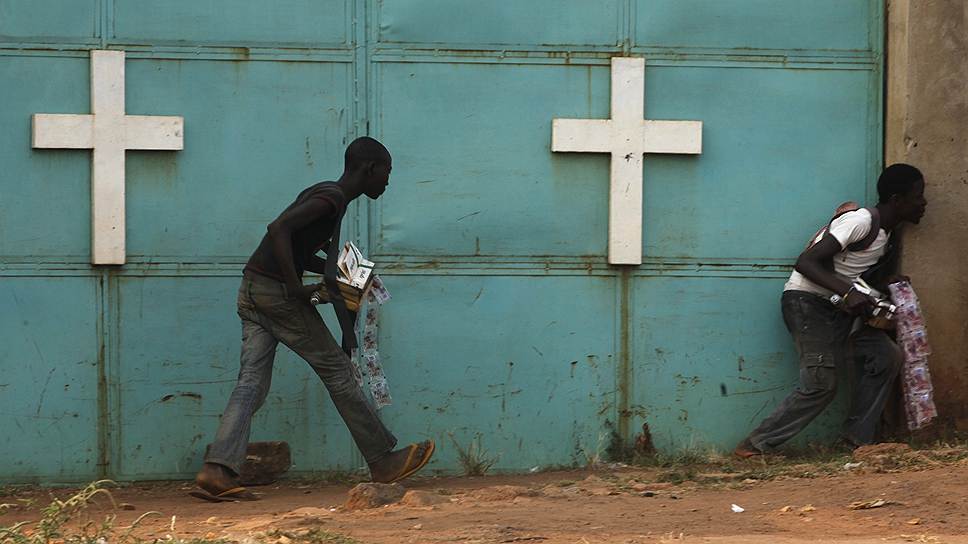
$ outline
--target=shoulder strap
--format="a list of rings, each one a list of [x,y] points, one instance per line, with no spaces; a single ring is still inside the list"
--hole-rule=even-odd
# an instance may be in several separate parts
[[[357,341],[354,329],[357,313],[349,311],[337,282],[337,262],[340,246],[340,228],[345,209],[340,214],[335,225],[329,244],[324,272],[324,279],[329,299],[334,308],[341,328],[342,338],[342,348],[347,355],[351,355],[352,349],[357,348]]]
[[[845,201],[837,207],[834,214],[825,226],[821,227],[810,239],[806,247],[808,249],[817,243],[828,231],[834,220],[847,213],[853,211],[860,209],[858,204],[853,201]]]
[[[884,285],[889,277],[897,273],[899,266],[902,242],[902,237],[896,228],[890,232],[885,252],[877,262],[861,275],[861,276],[867,283],[876,287]]]
[[[846,250],[853,251],[861,251],[870,247],[878,236],[880,229],[880,214],[876,207],[872,207],[870,208],[865,208],[871,215],[871,224],[870,229],[866,237],[847,246]]]

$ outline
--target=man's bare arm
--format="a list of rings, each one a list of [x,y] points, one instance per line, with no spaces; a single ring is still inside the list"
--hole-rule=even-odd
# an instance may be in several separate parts
[[[801,253],[794,268],[809,280],[842,296],[847,294],[846,307],[852,311],[860,311],[872,302],[868,297],[852,289],[852,283],[832,272],[825,264],[831,261],[835,255],[843,250],[838,240],[831,234],[825,233],[821,240]]]
[[[321,199],[310,199],[285,211],[266,228],[272,241],[273,253],[279,265],[290,297],[308,299],[314,291],[318,289],[318,285],[303,286],[295,268],[292,247],[292,237],[294,232],[323,217],[332,216],[336,214],[335,208],[329,201]]]

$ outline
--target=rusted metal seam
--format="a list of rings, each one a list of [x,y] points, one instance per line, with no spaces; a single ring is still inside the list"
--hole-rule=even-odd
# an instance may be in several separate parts
[[[102,272],[97,283],[96,290],[97,318],[96,323],[97,345],[97,405],[96,476],[100,479],[108,478],[109,450],[109,414],[107,370],[108,319],[105,311],[109,304],[109,297],[106,286],[107,279],[106,272]]]
[[[630,425],[630,399],[632,392],[631,352],[631,304],[632,268],[624,267],[619,278],[619,342],[617,376],[618,389],[617,410],[617,430],[621,439],[627,443],[630,439],[629,433]]]

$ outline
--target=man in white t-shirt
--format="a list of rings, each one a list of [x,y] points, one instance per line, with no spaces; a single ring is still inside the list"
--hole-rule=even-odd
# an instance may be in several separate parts
[[[836,216],[827,227],[821,230],[799,257],[794,270],[785,286],[781,302],[784,321],[794,340],[799,357],[800,385],[733,451],[737,456],[745,458],[761,454],[779,446],[801,431],[834,399],[837,382],[837,365],[854,364],[857,378],[852,389],[851,405],[843,436],[853,446],[874,443],[883,410],[902,360],[900,352],[888,331],[867,325],[864,317],[874,309],[874,299],[854,287],[860,278],[877,288],[885,289],[897,254],[893,231],[904,222],[918,224],[926,209],[923,175],[916,167],[896,163],[884,170],[878,181],[879,202],[875,208],[854,209]]]

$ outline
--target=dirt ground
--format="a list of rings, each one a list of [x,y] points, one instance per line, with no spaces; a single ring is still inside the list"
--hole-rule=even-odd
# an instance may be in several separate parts
[[[208,541],[223,539],[274,544],[325,543],[559,543],[576,544],[676,542],[713,543],[797,543],[802,542],[863,543],[903,542],[968,543],[968,460],[961,456],[947,462],[879,465],[875,462],[813,474],[810,464],[772,474],[770,461],[732,462],[733,472],[721,473],[684,469],[639,468],[614,465],[594,470],[547,472],[529,475],[416,479],[403,483],[408,490],[422,490],[422,501],[441,503],[427,506],[400,503],[349,512],[342,506],[352,485],[293,480],[256,489],[262,499],[256,502],[211,504],[187,497],[188,482],[133,484],[111,491],[118,506],[115,510],[103,497],[85,512],[94,518],[114,511],[120,528],[149,510],[161,513],[145,518],[135,532],[140,538]],[[68,497],[72,490],[10,489],[0,502],[10,504],[0,519],[0,527],[35,518],[53,496]],[[851,503],[883,499],[887,504],[873,509],[849,509]],[[747,477],[762,472],[764,480]],[[731,505],[745,509],[735,513]]]

